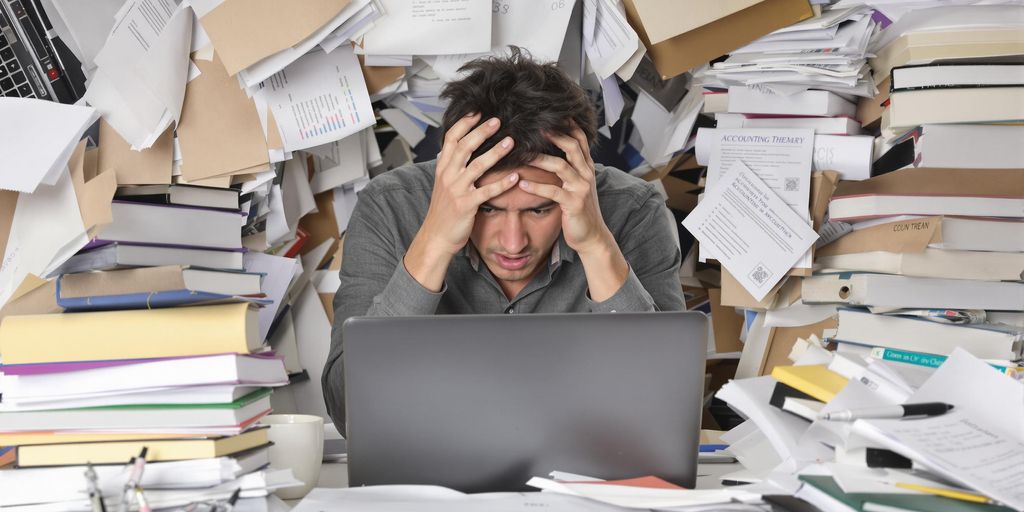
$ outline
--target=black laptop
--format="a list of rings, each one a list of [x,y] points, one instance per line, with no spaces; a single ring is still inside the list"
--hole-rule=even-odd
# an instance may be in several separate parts
[[[85,92],[85,80],[78,61],[59,38],[51,37],[52,29],[49,20],[37,0],[0,0],[0,96],[11,97],[36,98],[64,103],[75,103]]]

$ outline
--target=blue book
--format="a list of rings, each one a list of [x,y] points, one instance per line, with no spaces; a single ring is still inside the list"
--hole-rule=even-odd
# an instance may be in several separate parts
[[[146,309],[193,305],[205,305],[230,302],[247,302],[262,306],[272,303],[261,291],[262,273],[229,272],[176,266],[163,266],[111,271],[61,275],[56,281],[56,303],[68,311],[96,311],[134,309]]]

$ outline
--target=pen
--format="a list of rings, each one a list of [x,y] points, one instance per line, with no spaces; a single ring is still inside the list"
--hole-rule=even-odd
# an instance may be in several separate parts
[[[843,410],[820,414],[819,419],[835,421],[852,421],[857,419],[902,418],[917,416],[936,416],[944,414],[953,409],[954,405],[938,402],[897,405],[869,408]]]
[[[986,504],[994,504],[996,502],[983,495],[959,491],[907,483],[895,482],[894,486],[900,488],[916,491],[924,493],[968,502]]]
[[[87,462],[87,468],[85,475],[87,479],[88,491],[92,512],[106,512],[105,501],[104,503],[102,492],[99,488],[97,475],[91,463],[92,462]]]
[[[141,498],[139,503],[140,507],[140,512],[144,512],[148,512],[148,507],[146,503],[145,498],[139,485],[141,481],[146,462],[145,457],[148,452],[148,447],[143,447],[139,455],[132,458],[129,462],[131,470],[128,480],[125,482],[118,510],[121,512],[127,512],[129,499],[132,494],[137,498]],[[145,511],[141,507],[146,507]]]

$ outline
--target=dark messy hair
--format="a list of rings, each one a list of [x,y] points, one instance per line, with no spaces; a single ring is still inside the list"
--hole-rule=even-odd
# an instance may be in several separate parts
[[[471,160],[484,153],[505,137],[510,135],[514,142],[513,150],[494,166],[492,170],[507,169],[524,165],[540,154],[563,156],[563,152],[553,145],[545,136],[546,132],[570,134],[574,123],[581,128],[591,145],[595,141],[597,126],[595,110],[583,88],[573,81],[552,62],[543,64],[533,61],[527,53],[513,46],[507,57],[490,57],[473,60],[460,68],[465,77],[447,84],[440,96],[450,102],[443,116],[443,134],[467,114],[479,112],[481,124],[494,116],[502,121],[498,132],[488,139],[473,153]]]

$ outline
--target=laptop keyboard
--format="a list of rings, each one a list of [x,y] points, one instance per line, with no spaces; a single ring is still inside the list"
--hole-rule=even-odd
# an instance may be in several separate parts
[[[27,75],[16,58],[13,50],[4,36],[0,33],[0,96],[32,98],[36,96],[28,81]]]

